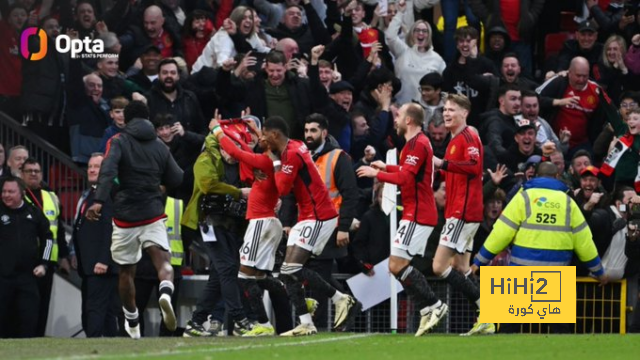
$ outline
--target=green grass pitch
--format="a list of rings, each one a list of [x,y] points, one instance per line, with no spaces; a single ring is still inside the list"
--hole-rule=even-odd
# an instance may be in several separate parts
[[[52,339],[0,340],[0,360],[21,359],[38,359],[42,360],[65,359],[79,360],[84,359],[205,359],[218,360],[229,359],[240,360],[289,359],[302,360],[329,359],[333,360],[344,359],[352,360],[361,359],[420,359],[424,360],[437,359],[473,360],[486,359],[541,359],[584,360],[637,359],[640,352],[640,335],[501,335],[470,337],[462,337],[451,335],[429,335],[419,338],[409,335],[324,333],[315,336],[299,338],[239,338],[229,337],[204,339],[174,338],[150,338],[137,341],[125,338],[109,339]]]

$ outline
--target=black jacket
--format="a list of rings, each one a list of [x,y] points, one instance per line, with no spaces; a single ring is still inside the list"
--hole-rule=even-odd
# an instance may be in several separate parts
[[[558,63],[556,71],[568,70],[572,59],[577,56],[581,56],[587,59],[590,65],[590,77],[593,78],[593,68],[599,61],[603,53],[603,44],[596,42],[590,50],[586,50],[580,49],[578,42],[574,39],[570,39],[565,42],[558,56]]]
[[[515,121],[513,117],[502,113],[499,109],[495,109],[481,115],[482,126],[481,131],[483,143],[488,145],[495,157],[499,159],[508,156],[508,148],[515,143],[514,135],[515,135],[517,129]]]
[[[489,98],[489,93],[480,91],[467,82],[465,74],[472,73],[479,74],[492,73],[496,76],[496,71],[491,60],[483,56],[479,55],[476,59],[467,59],[467,63],[463,65],[458,63],[458,58],[448,64],[443,73],[443,90],[451,94],[461,94],[467,96],[471,102],[472,108],[468,120],[468,124],[472,126],[479,127],[479,115],[486,109]]]
[[[99,181],[94,201],[103,204],[109,199],[114,180],[118,179],[119,187],[114,198],[114,219],[130,223],[147,221],[162,216],[165,212],[165,206],[159,185],[164,185],[168,188],[174,188],[181,184],[183,177],[183,173],[171,155],[168,148],[157,138],[155,129],[150,121],[136,118],[130,121],[125,127],[122,132],[111,139],[111,145],[101,166]]]
[[[265,86],[267,79],[266,73],[262,72],[256,74],[255,78],[249,81],[241,81],[236,78],[232,78],[231,73],[226,71],[219,71],[216,83],[216,89],[218,94],[222,97],[224,102],[231,101],[242,101],[243,105],[251,108],[251,114],[263,120],[268,117],[268,113]],[[312,105],[311,93],[308,79],[301,78],[291,72],[287,72],[283,85],[286,87],[294,109],[295,117],[295,123],[289,124],[290,138],[297,139],[303,139],[304,122],[306,117],[313,112]]]
[[[311,4],[301,4],[304,8],[308,22],[308,24],[302,24],[299,28],[292,30],[286,27],[283,23],[279,23],[275,29],[266,29],[267,33],[277,39],[290,38],[296,41],[298,45],[300,53],[310,54],[312,48],[317,45],[325,45],[331,41],[331,37],[329,33]]]
[[[147,99],[150,112],[150,118],[152,119],[158,114],[172,114],[176,120],[180,122],[186,130],[192,131],[203,135],[206,131],[208,123],[204,119],[199,102],[195,94],[188,90],[184,89],[181,85],[177,85],[177,97],[173,102],[166,97],[163,93],[159,82],[157,80],[150,90],[144,94]]]
[[[101,212],[101,217],[96,221],[87,221],[85,217],[86,211],[94,203],[95,189],[90,189],[85,191],[79,201],[74,222],[72,237],[78,263],[78,272],[81,277],[94,276],[94,268],[97,262],[108,265],[107,274],[113,274],[117,273],[117,268],[112,259],[110,250],[112,227],[113,207],[110,199],[104,203]]]
[[[122,46],[121,55],[119,66],[125,72],[140,56],[148,46],[152,44],[151,40],[140,26],[132,25],[119,39]],[[165,25],[162,30],[167,31],[172,42],[173,57],[183,57],[183,54],[180,35],[173,27]]]
[[[367,211],[363,216],[359,229],[349,247],[353,256],[362,270],[366,272],[371,265],[375,265],[388,257],[390,253],[389,238],[389,217],[377,206]]]
[[[19,209],[10,209],[0,202],[0,277],[13,277],[17,275],[32,274],[34,268],[40,265],[49,266],[53,240],[48,221],[40,210],[26,202]]]

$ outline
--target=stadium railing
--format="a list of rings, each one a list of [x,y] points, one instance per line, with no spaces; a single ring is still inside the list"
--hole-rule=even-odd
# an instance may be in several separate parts
[[[614,281],[601,288],[596,280],[584,277],[578,277],[576,286],[577,304],[577,314],[576,323],[570,325],[570,332],[579,334],[590,333],[626,333],[626,313],[632,309],[627,306],[627,285],[626,280]],[[449,314],[443,323],[439,324],[433,332],[438,333],[463,333],[471,329],[478,315],[474,307],[461,292],[452,290],[444,280],[437,278],[427,278],[438,298],[450,305]],[[362,332],[390,332],[390,302],[386,301],[362,313],[351,327],[349,331]],[[419,313],[403,292],[398,295],[398,333],[414,333],[419,325]],[[545,324],[520,324],[520,333],[550,333],[550,327]],[[321,318],[327,322],[322,325],[317,319],[315,324],[324,329],[332,329],[333,311],[330,316]],[[344,274],[334,274],[334,277],[348,289],[345,280],[354,275]],[[328,301],[328,309],[333,309]]]
[[[0,142],[4,147],[7,154],[11,147],[19,145],[25,146],[29,150],[29,155],[40,162],[43,172],[43,180],[58,196],[62,205],[62,218],[66,226],[72,226],[76,205],[82,192],[86,187],[86,172],[75,164],[68,155],[35,134],[5,113],[0,111]]]

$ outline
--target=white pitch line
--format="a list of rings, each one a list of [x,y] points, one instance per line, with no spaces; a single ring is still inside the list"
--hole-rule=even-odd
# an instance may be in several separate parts
[[[368,337],[380,334],[372,333],[366,334],[356,334],[347,336],[335,337],[304,341],[279,343],[263,344],[248,345],[228,347],[211,348],[207,348],[188,350],[164,350],[159,352],[151,353],[119,354],[108,354],[76,355],[67,357],[41,358],[37,360],[74,360],[115,358],[113,359],[136,358],[142,356],[160,356],[179,355],[203,353],[222,352],[231,351],[250,350],[266,348],[284,347],[324,343],[342,341]],[[201,346],[203,343],[194,343],[194,345]],[[182,346],[189,344],[185,343]]]

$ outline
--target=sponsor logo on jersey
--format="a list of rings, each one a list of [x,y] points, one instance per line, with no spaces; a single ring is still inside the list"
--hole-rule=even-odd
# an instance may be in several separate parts
[[[469,147],[468,150],[469,155],[474,156],[479,156],[480,154],[479,149],[476,147]]]
[[[281,169],[283,173],[290,175],[293,173],[293,165],[282,165],[282,167]]]
[[[405,164],[410,164],[408,165],[416,166],[419,160],[420,160],[418,156],[410,155],[408,155],[405,160]]]

